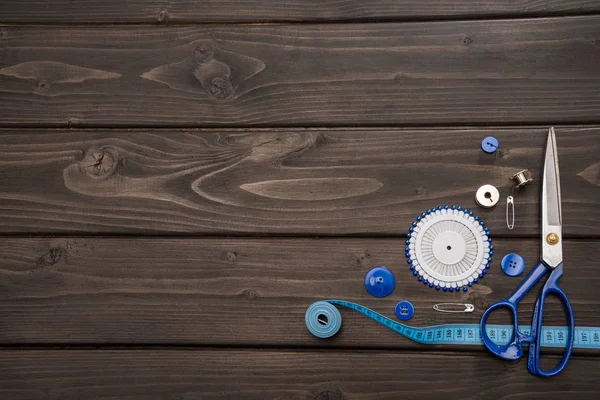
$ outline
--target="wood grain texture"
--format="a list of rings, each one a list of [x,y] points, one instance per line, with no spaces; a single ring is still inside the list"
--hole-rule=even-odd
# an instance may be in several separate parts
[[[381,400],[446,398],[451,399],[562,399],[573,396],[593,400],[597,398],[597,357],[573,357],[565,371],[551,379],[540,379],[526,372],[526,360],[508,362],[489,355],[454,354],[450,355],[415,352],[372,351],[368,352],[248,350],[153,350],[137,351],[103,350],[2,350],[0,354],[0,396],[13,400],[46,399],[171,399],[175,400],[208,399],[300,399],[323,400],[365,399]]]
[[[488,306],[512,293],[521,279],[507,277],[500,271],[499,262],[504,253],[515,252],[527,259],[528,270],[538,261],[540,241],[532,239],[498,239],[494,241],[495,260],[486,277],[465,293],[442,293],[424,286],[413,277],[406,262],[402,240],[389,239],[244,239],[60,238],[2,238],[0,244],[0,344],[11,344],[183,344],[213,346],[278,346],[344,348],[425,348],[354,312],[342,309],[343,328],[335,337],[325,340],[315,338],[306,329],[304,315],[308,306],[316,301],[333,298],[357,302],[393,318],[395,304],[402,299],[410,300],[417,310],[410,325],[427,326],[448,323],[478,323],[482,313]],[[599,241],[577,240],[564,243],[565,273],[560,285],[569,295],[579,326],[600,326],[597,262],[600,256]],[[364,288],[364,274],[375,265],[385,265],[395,273],[397,284],[394,294],[384,299],[372,298]],[[448,301],[467,302],[475,305],[476,312],[457,316],[437,312],[432,309],[433,304]],[[548,325],[563,325],[563,311],[555,301],[547,306],[544,323]],[[537,290],[521,302],[521,323],[529,325]]]
[[[122,2],[95,0],[58,0],[50,3],[38,0],[6,0],[0,3],[0,22],[59,23],[118,23],[135,22],[140,23],[243,22],[286,21],[403,20],[421,18],[431,19],[452,17],[456,18],[473,17],[561,15],[567,14],[599,12],[600,6],[597,1],[589,0],[548,1],[530,0],[519,1],[511,0],[462,0],[449,3],[443,0],[376,0],[367,2],[355,0],[254,0],[236,1],[206,0],[201,2],[194,0],[174,0],[167,2],[155,0]]]
[[[473,207],[495,236],[513,235],[538,237],[540,179],[547,128],[513,128],[509,129],[283,130],[234,131],[230,130],[184,131],[132,130],[42,131],[0,130],[0,231],[7,233],[26,233],[213,234],[394,235],[404,235],[416,215],[433,206],[451,204]],[[557,127],[563,203],[564,232],[567,237],[600,237],[600,127]],[[516,205],[516,229],[509,232],[505,220],[505,197],[513,192],[512,174],[526,168],[533,172],[534,182],[514,194]],[[500,189],[502,200],[496,208],[485,210],[475,206],[474,194],[482,184],[492,184]],[[500,140],[500,150],[492,155],[480,151],[481,140],[491,134]]]
[[[247,25],[157,28],[124,26],[82,27],[30,27],[4,26],[0,28],[0,125],[87,126],[337,126],[416,124],[454,124],[597,123],[600,110],[600,16],[519,20],[492,20],[395,24]]]

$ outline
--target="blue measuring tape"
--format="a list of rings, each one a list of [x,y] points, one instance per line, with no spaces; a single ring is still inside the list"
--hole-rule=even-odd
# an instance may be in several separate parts
[[[334,305],[346,307],[362,314],[392,330],[418,343],[425,344],[478,345],[483,345],[480,334],[479,324],[452,324],[424,327],[412,327],[392,320],[368,308],[355,303],[339,300],[327,300],[314,303],[307,309],[305,320],[307,327],[312,334],[320,338],[326,338],[334,336],[341,329],[342,319],[338,309]],[[600,349],[600,327],[575,327],[574,348],[591,349]],[[542,347],[554,347],[558,348],[565,347],[568,334],[567,327],[545,326],[542,329]],[[511,338],[513,333],[513,327],[508,325],[487,325],[488,336],[498,344],[507,344]],[[523,333],[529,334],[530,326],[520,326],[519,328]]]

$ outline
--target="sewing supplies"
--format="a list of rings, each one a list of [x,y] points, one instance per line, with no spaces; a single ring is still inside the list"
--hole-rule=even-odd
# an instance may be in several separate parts
[[[329,302],[320,301],[312,304],[307,310],[305,314],[305,323],[310,332],[315,336],[321,338],[327,338],[336,334],[341,327],[342,321],[341,315],[338,309]]]
[[[492,208],[499,202],[500,196],[498,189],[491,185],[487,184],[482,186],[476,191],[475,200],[478,205],[484,208]]]
[[[395,313],[399,320],[409,320],[413,317],[414,313],[414,306],[409,302],[405,300],[404,300],[397,303],[395,309]]]
[[[508,196],[507,198],[506,207],[506,221],[508,229],[512,230],[514,228],[515,214],[514,204],[514,200],[512,196]]]
[[[508,276],[514,277],[518,276],[524,272],[525,266],[525,262],[522,256],[513,253],[509,253],[502,258],[501,264],[501,268],[504,273]]]
[[[413,327],[397,322],[361,305],[346,301],[333,299],[315,302],[308,308],[305,319],[307,327],[312,334],[320,338],[327,338],[335,335],[341,327],[341,313],[334,314],[330,308],[334,305],[346,307],[359,313],[377,322],[391,330],[415,342],[427,345],[445,344],[452,345],[482,345],[480,324],[451,324],[423,327]],[[542,347],[564,348],[568,341],[569,328],[556,326],[543,326],[540,338]],[[600,349],[600,327],[576,327],[573,348],[584,349]],[[508,343],[513,334],[513,327],[509,325],[488,325],[486,329],[486,335],[501,344]],[[340,318],[332,320],[328,317],[328,324],[333,324],[331,329],[315,320],[323,309],[334,318]],[[520,326],[520,332],[529,335],[530,327]],[[331,333],[328,337],[326,333]]]
[[[411,271],[419,281],[433,289],[446,291],[465,291],[486,274],[492,260],[493,248],[489,230],[481,220],[470,211],[459,206],[446,206],[429,209],[418,216],[416,220],[409,229],[406,242],[405,255]]]
[[[516,188],[522,187],[523,186],[533,181],[532,175],[530,171],[526,169],[521,171],[520,171],[513,175],[511,179],[515,180],[517,183],[515,187]]]
[[[519,359],[523,354],[522,344],[529,343],[528,368],[533,375],[548,377],[556,375],[564,369],[570,357],[575,339],[574,315],[568,297],[557,284],[563,274],[561,195],[555,132],[554,128],[550,128],[547,141],[542,182],[541,205],[542,245],[541,258],[539,262],[510,297],[491,306],[484,313],[480,323],[484,345],[494,354],[502,359],[513,360]],[[543,370],[540,365],[540,348],[545,336],[542,326],[545,300],[548,294],[555,294],[564,306],[568,323],[564,338],[565,350],[562,358],[556,367],[550,370]],[[514,320],[514,329],[508,342],[501,344],[495,343],[486,330],[487,320],[492,311],[500,308],[507,308],[512,312]],[[517,305],[532,288],[547,272],[551,272],[538,297],[535,305],[530,333],[519,329]]]
[[[458,303],[438,303],[433,306],[434,311],[449,313],[469,313],[474,311],[475,309],[474,305],[470,304]]]
[[[482,150],[487,153],[494,153],[498,148],[498,140],[494,137],[489,136],[483,139],[481,146]]]
[[[393,291],[395,287],[395,279],[393,273],[388,269],[383,266],[376,266],[366,273],[364,280],[365,287],[368,293],[375,297],[381,298],[390,295]]]

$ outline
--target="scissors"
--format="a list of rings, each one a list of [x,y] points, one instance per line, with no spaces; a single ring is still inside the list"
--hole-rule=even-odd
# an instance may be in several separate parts
[[[542,242],[541,260],[510,297],[492,305],[483,314],[480,325],[482,339],[487,349],[500,358],[511,360],[517,360],[523,356],[523,343],[529,344],[528,359],[528,371],[537,376],[548,377],[556,375],[564,369],[572,352],[574,337],[574,316],[568,297],[557,284],[563,273],[561,197],[556,142],[554,128],[550,128],[547,141],[544,165],[541,200]],[[541,334],[545,300],[549,293],[557,296],[563,305],[566,312],[568,323],[568,337],[565,341],[567,345],[561,361],[553,370],[541,370],[540,361]],[[505,345],[498,345],[490,339],[486,330],[487,320],[492,311],[502,307],[507,308],[512,312],[514,320],[514,329],[509,343]],[[549,271],[549,276],[536,301],[533,316],[530,334],[519,331],[517,305],[532,288]]]

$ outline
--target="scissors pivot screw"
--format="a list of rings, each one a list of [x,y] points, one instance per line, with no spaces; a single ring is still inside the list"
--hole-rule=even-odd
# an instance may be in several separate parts
[[[555,245],[558,244],[559,240],[559,236],[558,235],[554,233],[551,233],[547,235],[546,239],[547,243],[551,245]]]

